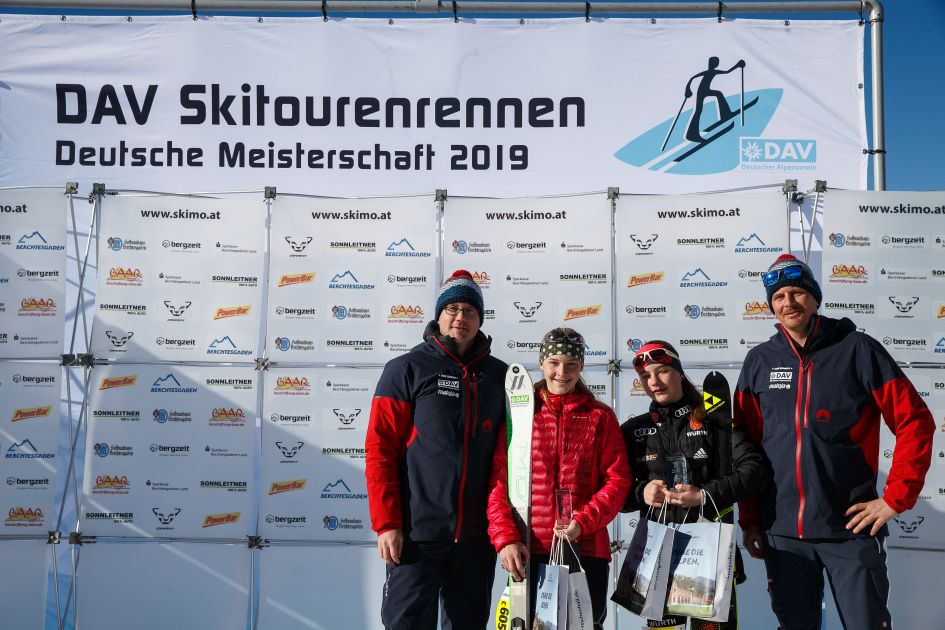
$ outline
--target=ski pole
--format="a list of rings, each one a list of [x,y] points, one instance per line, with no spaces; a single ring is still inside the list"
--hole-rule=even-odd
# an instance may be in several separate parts
[[[744,92],[745,94],[744,85],[744,66],[740,67],[741,85],[741,92],[740,115],[740,126],[744,127]]]
[[[680,106],[679,110],[676,115],[669,131],[667,134],[661,147],[661,152],[665,150],[666,146],[671,135],[673,131],[684,106],[688,99],[688,96],[686,96]]]

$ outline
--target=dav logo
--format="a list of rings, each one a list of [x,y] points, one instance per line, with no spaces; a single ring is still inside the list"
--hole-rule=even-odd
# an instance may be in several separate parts
[[[735,170],[769,170],[774,163],[782,166],[777,170],[790,170],[790,164],[797,164],[798,170],[816,160],[816,142],[812,140],[766,139],[761,136],[778,108],[784,89],[774,88],[745,91],[743,85],[753,77],[744,59],[735,60],[730,67],[723,66],[720,57],[711,56],[704,67],[680,83],[682,102],[665,103],[665,112],[671,116],[639,135],[614,153],[615,158],[630,165],[652,171],[681,175],[700,175],[720,173]]]

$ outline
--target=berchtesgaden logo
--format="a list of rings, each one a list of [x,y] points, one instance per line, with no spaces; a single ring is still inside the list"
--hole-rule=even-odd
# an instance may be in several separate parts
[[[682,100],[674,117],[669,117],[630,141],[613,154],[616,159],[639,168],[678,175],[705,175],[735,170],[768,172],[811,171],[816,170],[817,154],[816,139],[767,138],[762,135],[776,113],[784,92],[783,88],[769,88],[745,91],[746,80],[750,83],[752,74],[745,72],[748,64],[741,58],[727,69],[721,69],[719,57],[712,56],[708,60],[707,67],[691,76],[682,91]],[[664,111],[669,115],[675,108],[675,104],[666,103]]]

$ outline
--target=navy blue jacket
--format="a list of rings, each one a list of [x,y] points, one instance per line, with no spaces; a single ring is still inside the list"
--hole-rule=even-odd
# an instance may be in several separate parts
[[[896,436],[895,452],[882,497],[898,513],[914,507],[930,463],[934,421],[925,403],[891,356],[876,339],[857,331],[851,320],[816,316],[804,349],[797,346],[780,323],[776,334],[747,353],[735,395],[735,422],[754,442],[762,444],[774,471],[774,492],[759,503],[740,502],[739,521],[743,528],[757,524],[777,535],[801,538],[849,538],[847,509],[853,504],[876,499],[880,415]]]
[[[479,332],[467,357],[460,360],[453,339],[439,335],[435,320],[424,331],[424,341],[407,353],[388,362],[376,387],[366,439],[366,477],[372,529],[379,534],[394,529],[403,529],[407,538],[416,541],[488,539],[486,509],[491,461],[498,436],[505,420],[504,378],[507,367],[501,360],[490,356],[491,339]]]

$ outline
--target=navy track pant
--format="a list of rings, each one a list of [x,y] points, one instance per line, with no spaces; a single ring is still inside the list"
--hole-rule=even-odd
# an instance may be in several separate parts
[[[825,569],[844,628],[851,630],[887,630],[893,626],[887,604],[889,585],[886,564],[885,538],[868,536],[845,539],[799,539],[768,534],[765,543],[765,562],[773,611],[779,620],[782,630],[820,630]]]
[[[496,562],[496,553],[488,540],[452,542],[423,542],[405,541],[399,565],[387,564],[381,611],[382,622],[386,630],[435,630],[439,609],[442,630],[483,630],[489,622],[492,591]]]

